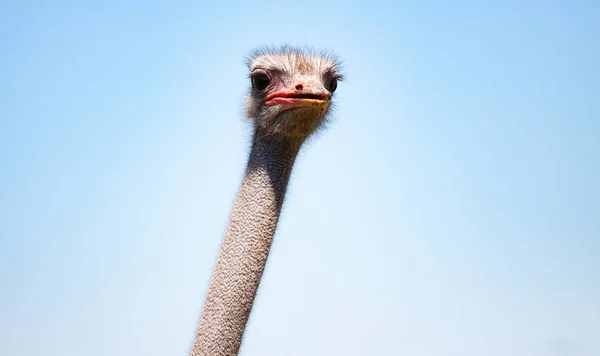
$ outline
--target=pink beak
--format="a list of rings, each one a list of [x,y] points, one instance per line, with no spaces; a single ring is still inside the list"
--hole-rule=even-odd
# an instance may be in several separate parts
[[[269,94],[265,99],[266,106],[282,105],[280,112],[282,111],[298,107],[322,107],[324,108],[328,106],[331,99],[331,93],[324,88],[316,85],[306,86],[299,84],[295,88],[295,90],[289,89],[285,89]]]

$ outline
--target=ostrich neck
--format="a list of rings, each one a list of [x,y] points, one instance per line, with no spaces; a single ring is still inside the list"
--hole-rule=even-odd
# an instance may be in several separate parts
[[[279,140],[255,133],[247,167],[230,219],[212,277],[191,354],[192,356],[209,355],[214,356],[237,355],[245,328],[268,256],[280,213],[292,168],[302,142]]]

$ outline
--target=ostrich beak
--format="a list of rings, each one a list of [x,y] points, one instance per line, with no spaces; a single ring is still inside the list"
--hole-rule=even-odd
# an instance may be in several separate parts
[[[297,84],[294,89],[283,89],[269,94],[265,99],[265,105],[270,106],[281,105],[280,112],[294,108],[301,107],[312,107],[320,109],[323,111],[328,107],[331,99],[331,93],[319,84],[316,85],[311,83],[312,85]]]

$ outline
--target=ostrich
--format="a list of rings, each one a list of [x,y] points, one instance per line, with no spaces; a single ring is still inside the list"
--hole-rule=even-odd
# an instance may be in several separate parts
[[[333,54],[284,46],[280,48],[257,50],[247,61],[251,86],[245,102],[246,115],[252,122],[254,131],[247,167],[234,205],[213,273],[191,352],[191,356],[222,356],[237,355],[245,328],[268,256],[294,162],[303,142],[321,126],[330,111],[332,96],[341,77],[337,60]]]

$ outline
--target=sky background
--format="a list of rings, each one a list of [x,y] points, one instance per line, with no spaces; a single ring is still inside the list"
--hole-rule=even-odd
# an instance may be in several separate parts
[[[356,2],[44,1],[8,0],[0,4],[0,354],[10,356],[50,355],[75,356],[185,355],[189,352],[217,253],[246,163],[251,129],[243,117],[242,101],[249,84],[243,58],[255,47],[266,44],[309,45],[336,51],[343,60],[346,79],[336,91],[337,109],[333,124],[322,136],[305,146],[296,164],[277,234],[242,345],[241,355],[600,356],[600,20],[600,1],[472,1]]]

